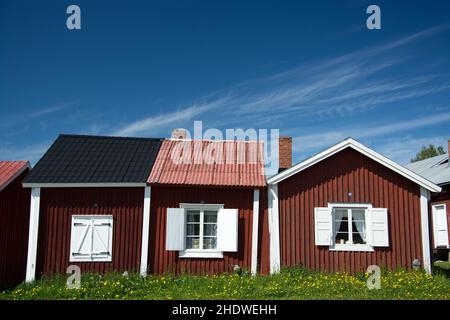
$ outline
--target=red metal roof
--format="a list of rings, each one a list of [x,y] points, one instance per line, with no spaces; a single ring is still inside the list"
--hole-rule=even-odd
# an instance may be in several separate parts
[[[11,182],[21,173],[26,169],[29,165],[28,161],[0,161],[0,191],[2,190]]]
[[[266,185],[265,179],[264,160],[264,147],[263,142],[255,141],[218,141],[196,140],[165,140],[162,144],[156,160],[147,182],[151,184],[174,184],[178,185],[219,186],[261,187]]]

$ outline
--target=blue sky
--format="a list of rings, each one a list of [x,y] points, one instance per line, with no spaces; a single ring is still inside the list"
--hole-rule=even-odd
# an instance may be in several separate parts
[[[205,128],[279,128],[281,134],[294,136],[294,160],[298,161],[350,136],[401,163],[407,163],[423,144],[445,145],[450,136],[450,1],[438,1],[166,1],[10,1],[0,0],[0,159],[27,159],[35,162],[60,133],[165,137],[176,127],[191,128],[194,120],[202,120]],[[366,9],[371,3],[381,6],[382,30],[369,30],[365,27]],[[81,7],[82,30],[70,31],[66,28],[66,7],[74,3]]]

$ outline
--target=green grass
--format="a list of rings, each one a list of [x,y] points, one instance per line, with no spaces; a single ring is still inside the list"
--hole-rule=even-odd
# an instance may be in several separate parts
[[[450,270],[450,261],[437,261],[433,264],[437,267],[442,268],[440,269]]]
[[[280,274],[269,276],[229,275],[225,274],[217,276],[150,276],[143,278],[135,274],[131,274],[127,277],[117,274],[102,276],[91,274],[85,274],[82,278],[80,289],[67,289],[65,285],[66,281],[64,277],[43,278],[31,284],[22,284],[11,291],[2,293],[0,298],[7,299],[445,299],[450,300],[450,280],[440,275],[430,276],[421,271],[412,272],[410,271],[382,272],[381,289],[369,290],[366,286],[367,274],[353,275],[345,274],[314,272],[299,268],[284,269]]]

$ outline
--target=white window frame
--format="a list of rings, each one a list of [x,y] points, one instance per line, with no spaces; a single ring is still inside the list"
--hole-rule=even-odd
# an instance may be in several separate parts
[[[185,216],[186,226],[187,224],[187,214],[188,210],[196,210],[200,211],[200,233],[199,231],[200,247],[203,247],[204,211],[210,210],[219,212],[219,210],[224,208],[224,204],[206,204],[184,203],[180,203],[180,208],[184,208],[186,217]],[[216,249],[186,249],[179,252],[179,258],[223,258],[223,252]],[[185,242],[187,237],[187,231],[185,237]]]
[[[113,248],[112,247],[113,233],[114,219],[112,215],[71,215],[71,225],[70,248],[70,257],[69,261],[72,262],[112,262],[112,252]],[[74,247],[75,245],[73,237],[73,229],[76,222],[77,218],[84,219],[93,219],[91,220],[99,219],[103,219],[107,218],[110,222],[111,231],[109,234],[108,244],[108,248],[109,256],[93,256],[92,251],[90,256],[82,257],[73,255]],[[93,243],[91,243],[91,251],[93,246]],[[89,227],[93,229],[93,226]]]
[[[373,252],[374,250],[373,246],[369,245],[367,240],[369,235],[368,231],[369,230],[369,220],[370,212],[372,208],[372,204],[366,203],[329,203],[328,206],[332,216],[332,244],[329,248],[330,251],[352,251]],[[341,244],[335,242],[336,235],[335,224],[335,218],[334,209],[349,209],[349,239],[353,238],[352,237],[352,224],[350,224],[351,218],[352,216],[351,209],[364,209],[365,213],[365,220],[366,240],[366,244]]]

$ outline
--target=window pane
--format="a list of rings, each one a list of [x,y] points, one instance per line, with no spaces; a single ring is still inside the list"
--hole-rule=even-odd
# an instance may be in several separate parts
[[[349,240],[348,219],[348,210],[346,209],[335,209],[334,214],[334,221],[335,239],[335,243],[338,244],[344,244]]]
[[[217,247],[217,238],[215,237],[211,238],[207,237],[205,237],[203,242],[204,248],[205,249],[216,249]]]
[[[199,222],[200,220],[200,212],[197,210],[188,210],[187,213],[187,222]]]
[[[186,247],[188,249],[199,249],[200,245],[200,241],[198,237],[189,237],[187,238]]]
[[[198,224],[194,224],[188,223],[187,226],[187,234],[188,236],[192,235],[196,235],[199,236],[200,232],[200,225]]]
[[[204,211],[204,222],[208,222],[215,223],[217,222],[217,211]]]
[[[217,234],[217,224],[204,224],[204,236],[216,236]]]
[[[352,227],[353,243],[358,244],[364,244],[366,241],[366,235],[365,214],[365,210],[361,209],[353,209],[352,212]]]

